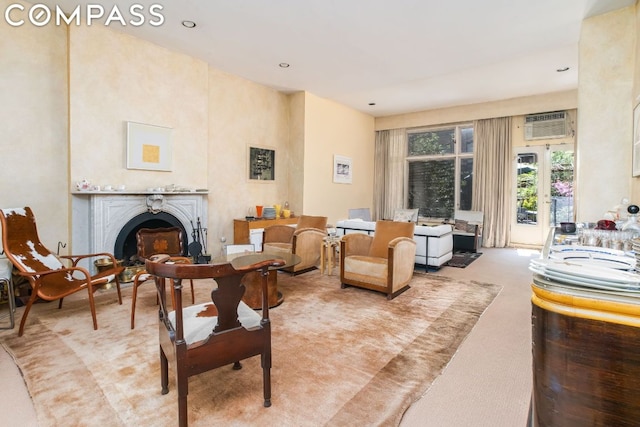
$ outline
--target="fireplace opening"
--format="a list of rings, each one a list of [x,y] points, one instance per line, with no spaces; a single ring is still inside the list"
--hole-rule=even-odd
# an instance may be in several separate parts
[[[156,228],[177,227],[181,228],[185,245],[183,255],[187,257],[187,248],[188,238],[186,230],[183,224],[174,216],[165,212],[161,212],[154,214],[147,212],[133,218],[123,226],[118,235],[115,243],[114,252],[115,259],[123,260],[123,265],[128,266],[138,264],[136,257],[137,253],[137,245],[136,234],[139,229],[144,228]]]

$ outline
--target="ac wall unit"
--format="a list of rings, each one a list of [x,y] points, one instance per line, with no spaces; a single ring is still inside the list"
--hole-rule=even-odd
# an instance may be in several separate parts
[[[559,111],[557,112],[552,112],[533,114],[525,116],[524,130],[525,134],[525,140],[534,140],[566,137],[568,128],[567,123],[567,115],[565,111]]]

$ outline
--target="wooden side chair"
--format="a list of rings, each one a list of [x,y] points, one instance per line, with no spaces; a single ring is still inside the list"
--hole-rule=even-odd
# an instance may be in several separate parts
[[[4,209],[0,210],[0,221],[2,225],[2,239],[3,247],[7,257],[13,264],[21,275],[29,281],[32,288],[32,293],[26,305],[20,324],[18,336],[23,336],[26,319],[33,304],[39,298],[46,301],[59,300],[58,308],[62,307],[64,297],[86,289],[88,294],[94,330],[98,329],[94,298],[94,293],[98,287],[105,285],[111,280],[115,280],[119,304],[123,304],[118,275],[123,271],[123,267],[118,266],[114,256],[109,253],[100,253],[80,255],[56,255],[47,249],[41,242],[38,235],[34,214],[28,206],[24,208]],[[81,260],[103,258],[109,259],[112,267],[104,269],[93,275],[85,268],[78,265]]]
[[[137,257],[139,261],[144,262],[152,256],[158,254],[166,254],[180,260],[184,263],[190,263],[191,259],[184,256],[186,252],[186,246],[184,242],[183,233],[180,227],[169,227],[167,228],[143,228],[137,231],[136,235],[137,247]],[[145,269],[136,273],[133,279],[131,320],[131,329],[135,329],[135,312],[138,287],[153,278]],[[195,304],[195,299],[193,281],[191,281],[191,288],[192,304]]]
[[[271,334],[267,293],[268,268],[284,265],[285,261],[281,259],[270,259],[268,254],[251,254],[234,259],[232,263],[212,264],[185,264],[166,255],[153,256],[146,261],[146,270],[155,277],[160,302],[159,315],[160,328],[159,332],[162,394],[168,393],[168,373],[170,361],[176,376],[179,426],[187,426],[187,401],[189,377],[220,367],[233,364],[233,369],[241,369],[240,361],[260,354],[263,373],[264,407],[271,406]],[[183,279],[213,279],[211,297],[213,302],[183,307],[182,302],[182,283]],[[245,288],[241,281],[245,273],[259,271],[262,278],[262,316],[241,301]],[[168,311],[166,282],[171,282],[175,301],[175,310]]]
[[[345,288],[347,285],[359,287],[385,293],[388,300],[392,299],[409,288],[409,283],[413,277],[416,247],[416,243],[413,239],[415,223],[411,222],[384,221],[377,221],[374,236],[358,233],[351,233],[342,237],[340,254],[341,258],[340,269],[341,288]]]

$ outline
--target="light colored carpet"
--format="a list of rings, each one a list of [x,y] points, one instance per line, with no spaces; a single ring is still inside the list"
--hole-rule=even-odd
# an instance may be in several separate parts
[[[312,272],[294,278],[280,274],[280,287],[285,296],[285,303],[271,311],[273,327],[273,407],[262,408],[262,385],[258,358],[247,360],[241,372],[223,368],[200,375],[190,380],[189,413],[191,425],[288,425],[303,426],[360,424],[365,425],[397,425],[406,408],[429,388],[501,287],[496,285],[444,278],[433,274],[416,274],[410,290],[390,302],[381,294],[354,288],[340,290],[337,276],[325,276]],[[141,424],[159,426],[175,426],[177,409],[175,387],[171,378],[169,395],[160,395],[155,298],[152,284],[140,288],[136,330],[130,331],[128,323],[130,297],[123,306],[117,305],[113,292],[98,295],[98,331],[92,330],[86,301],[78,296],[65,301],[65,307],[60,311],[52,304],[39,304],[34,307],[23,338],[16,337],[16,331],[0,332],[5,347],[13,355],[24,375],[34,402],[40,425],[92,425],[113,426]],[[204,302],[207,294],[201,286],[197,299]]]

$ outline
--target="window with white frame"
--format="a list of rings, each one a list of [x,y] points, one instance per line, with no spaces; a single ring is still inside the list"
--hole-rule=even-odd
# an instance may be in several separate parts
[[[473,153],[474,133],[472,124],[463,124],[434,128],[414,129],[407,132],[407,208],[419,208],[419,215],[426,218],[449,219],[453,218],[455,210],[471,210],[472,196],[473,162]]]

